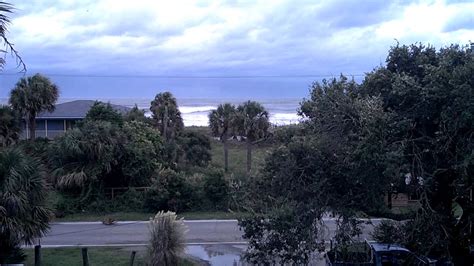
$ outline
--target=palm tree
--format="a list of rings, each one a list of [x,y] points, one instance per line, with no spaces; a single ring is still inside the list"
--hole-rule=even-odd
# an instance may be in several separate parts
[[[21,244],[32,244],[35,239],[42,237],[49,227],[49,219],[51,215],[51,211],[44,206],[47,194],[46,191],[47,187],[45,179],[46,172],[39,161],[18,149],[8,148],[0,150],[0,264],[11,262],[21,262],[24,257],[21,251]]]
[[[176,136],[184,127],[183,122],[180,111],[179,111],[176,99],[170,92],[158,93],[155,98],[151,103],[150,109],[153,114],[153,118],[164,139],[167,140]]]
[[[2,40],[6,48],[0,50],[0,53],[6,53],[9,51],[15,58],[17,62],[17,67],[21,67],[22,71],[26,71],[26,66],[23,61],[18,52],[14,49],[13,45],[6,36],[7,31],[7,27],[11,21],[8,16],[12,13],[13,9],[12,5],[4,1],[0,1],[0,43]],[[3,69],[4,64],[6,63],[4,57],[0,57],[0,69]]]
[[[53,111],[59,95],[58,87],[47,78],[39,74],[29,77],[20,79],[15,86],[15,88],[11,91],[9,100],[12,107],[25,117],[30,133],[30,139],[35,139],[36,119],[37,114],[43,111]]]
[[[8,146],[14,143],[19,139],[20,131],[21,131],[20,122],[21,122],[20,117],[17,113],[8,106],[0,106],[0,147]]]
[[[209,114],[209,126],[211,129],[212,133],[215,137],[219,137],[221,142],[223,143],[224,151],[224,159],[225,171],[228,172],[228,147],[227,142],[232,125],[234,117],[235,117],[236,110],[235,106],[229,103],[220,104],[216,110],[212,110]]]
[[[235,126],[240,135],[246,137],[247,149],[247,174],[249,174],[251,169],[252,153],[252,146],[254,142],[266,136],[269,126],[269,115],[265,108],[259,103],[254,101],[247,101],[237,107],[237,110],[235,118]]]

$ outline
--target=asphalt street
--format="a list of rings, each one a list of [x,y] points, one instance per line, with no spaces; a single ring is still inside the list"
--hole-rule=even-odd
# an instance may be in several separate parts
[[[104,225],[100,222],[77,222],[51,223],[51,229],[47,235],[40,240],[43,247],[52,246],[105,246],[142,245],[148,243],[149,235],[148,222],[142,221],[131,221],[127,222],[119,222],[113,225]],[[189,220],[184,222],[187,227],[186,240],[187,244],[246,244],[242,236],[243,232],[239,228],[236,220]],[[328,218],[323,220],[327,228],[324,234],[325,240],[328,240],[333,236],[336,225],[336,220]],[[375,225],[379,223],[381,219],[373,219],[370,224],[364,224],[361,239],[370,239],[370,233]]]

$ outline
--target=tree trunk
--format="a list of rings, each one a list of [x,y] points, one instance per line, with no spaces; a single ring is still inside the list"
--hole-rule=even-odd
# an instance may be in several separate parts
[[[247,140],[247,170],[247,174],[249,175],[251,170],[252,154],[252,143],[250,139],[248,137]]]
[[[389,209],[392,210],[392,193],[390,190],[387,194],[387,204]]]
[[[30,134],[29,138],[30,140],[34,140],[36,136],[36,122],[35,115],[31,114],[30,114],[28,119],[29,121],[29,128]]]
[[[169,106],[165,105],[165,110],[163,120],[163,134],[164,140],[167,140],[168,138],[167,130],[168,128],[168,120],[169,122],[168,113],[168,107]]]
[[[221,137],[224,139],[220,140],[223,142],[224,152],[224,158],[225,172],[228,172],[228,149],[227,136],[225,133],[224,136]]]

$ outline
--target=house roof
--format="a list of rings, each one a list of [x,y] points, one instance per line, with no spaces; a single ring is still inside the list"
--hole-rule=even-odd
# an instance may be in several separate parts
[[[373,248],[375,252],[390,251],[405,251],[409,252],[409,250],[397,244],[389,244],[373,242],[371,243],[370,244],[372,248]]]
[[[62,119],[66,118],[77,119],[84,119],[87,113],[96,101],[92,100],[76,100],[74,101],[57,104],[55,106],[55,110],[52,112],[42,112],[37,115],[36,119]],[[124,106],[111,104],[112,108],[119,112],[119,113],[124,114],[128,112],[130,108]]]

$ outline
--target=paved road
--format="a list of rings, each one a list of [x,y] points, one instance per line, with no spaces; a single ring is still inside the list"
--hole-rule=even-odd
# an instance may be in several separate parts
[[[146,244],[149,238],[148,222],[135,222],[120,222],[115,225],[104,226],[99,222],[82,222],[60,223],[52,223],[50,232],[45,237],[41,239],[41,243],[44,247],[49,246],[105,245],[139,245]],[[245,243],[242,237],[242,232],[239,228],[235,220],[197,220],[193,221],[185,221],[188,230],[186,234],[186,240],[188,244],[217,243],[228,243],[230,244]],[[334,219],[325,219],[325,224],[328,229],[324,238],[329,240],[332,236],[336,227]],[[370,238],[369,232],[373,229],[373,225],[364,225],[362,239]],[[371,221],[374,225],[378,224],[380,220],[376,219]]]

